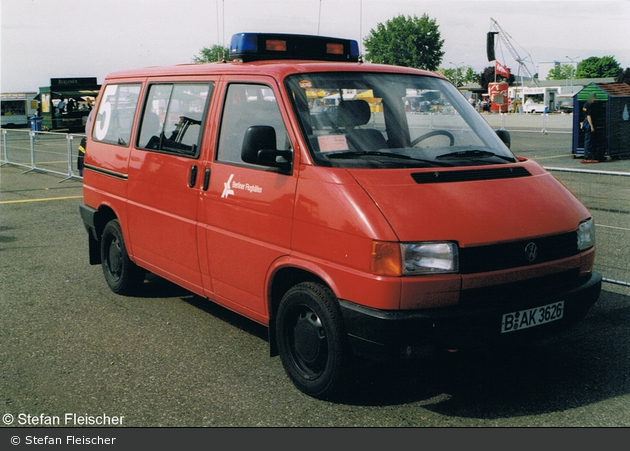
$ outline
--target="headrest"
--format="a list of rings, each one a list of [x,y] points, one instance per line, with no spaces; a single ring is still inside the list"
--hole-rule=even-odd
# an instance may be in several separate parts
[[[366,124],[370,120],[371,114],[370,106],[368,102],[364,100],[360,99],[356,100],[341,101],[338,107],[337,117],[339,126],[347,127],[348,126],[358,126]]]

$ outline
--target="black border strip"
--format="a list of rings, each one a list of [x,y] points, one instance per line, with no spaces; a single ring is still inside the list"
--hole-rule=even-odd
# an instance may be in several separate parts
[[[84,168],[85,169],[90,170],[99,173],[119,179],[123,180],[127,180],[129,175],[122,173],[105,169],[91,165],[85,163]]]

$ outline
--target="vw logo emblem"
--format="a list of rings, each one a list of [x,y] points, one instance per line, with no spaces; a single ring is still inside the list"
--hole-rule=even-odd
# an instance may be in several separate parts
[[[526,258],[529,262],[533,262],[536,259],[538,251],[537,246],[534,242],[531,242],[526,245],[525,250],[525,254]]]

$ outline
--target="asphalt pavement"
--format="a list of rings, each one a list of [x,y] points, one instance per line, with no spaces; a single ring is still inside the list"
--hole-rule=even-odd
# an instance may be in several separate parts
[[[106,285],[100,267],[88,265],[86,233],[77,210],[81,200],[81,181],[62,178],[3,165],[0,174],[0,414],[4,415],[0,426],[34,426],[18,423],[20,418],[64,417],[66,413],[91,416],[121,417],[122,427],[404,427],[563,427],[567,426],[630,427],[630,296],[609,284],[583,323],[555,338],[510,351],[458,353],[392,366],[366,366],[344,401],[335,403],[313,399],[297,391],[286,377],[278,357],[269,357],[266,329],[157,277],[148,278],[142,298],[113,295]]]

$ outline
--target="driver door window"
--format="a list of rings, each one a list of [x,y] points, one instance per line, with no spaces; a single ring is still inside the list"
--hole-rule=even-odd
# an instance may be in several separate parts
[[[290,143],[274,93],[270,88],[264,85],[246,84],[230,84],[228,88],[223,110],[217,154],[217,161],[239,164],[247,164],[240,158],[246,131],[252,126],[270,126],[274,128],[276,136],[276,150],[291,150]]]

